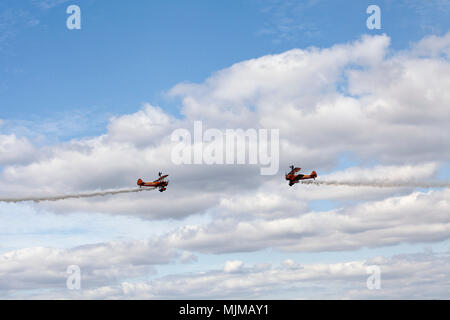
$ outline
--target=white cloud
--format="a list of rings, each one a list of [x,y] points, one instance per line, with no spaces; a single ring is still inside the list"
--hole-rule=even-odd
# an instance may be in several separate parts
[[[244,264],[243,262],[238,260],[233,260],[235,261],[226,261],[224,268],[224,271],[228,273],[237,272],[243,269]]]
[[[233,188],[253,190],[264,181],[253,166],[176,166],[172,164],[170,134],[174,128],[192,128],[192,120],[204,120],[205,127],[230,128],[280,128],[281,164],[299,163],[302,167],[325,171],[332,170],[343,152],[350,152],[365,162],[419,167],[431,161],[438,165],[449,161],[449,125],[447,116],[450,97],[447,93],[450,65],[447,59],[417,56],[414,50],[386,56],[390,40],[387,36],[365,36],[360,40],[323,49],[311,48],[304,50],[296,49],[277,55],[270,55],[238,63],[214,74],[202,84],[181,84],[174,87],[171,93],[182,98],[182,109],[185,119],[177,119],[157,107],[145,105],[143,109],[133,114],[112,118],[104,135],[87,139],[81,139],[41,149],[39,160],[27,165],[5,166],[0,181],[0,188],[6,196],[66,193],[134,186],[137,178],[152,179],[158,171],[168,172],[173,179],[169,190],[176,190],[173,206],[182,207],[180,199],[192,198],[192,211],[185,214],[195,214],[195,210],[204,210],[220,201],[219,193],[206,200],[201,196],[193,198],[193,193],[233,192]],[[150,201],[132,204],[137,198],[123,196],[121,204],[112,199],[100,204],[94,200],[49,204],[60,211],[72,212],[76,210],[109,211],[126,214],[140,211],[136,207],[146,207]],[[426,40],[435,44],[433,53],[447,48],[447,36]],[[19,143],[15,143],[10,154],[23,154]],[[183,216],[178,211],[167,215],[177,217]],[[26,187],[20,182],[27,180]],[[154,201],[155,195],[148,195]]]
[[[184,120],[178,120],[156,107],[148,105],[136,113],[111,119],[106,135],[87,139],[80,139],[46,148],[39,160],[31,164],[5,167],[0,182],[0,187],[10,196],[19,191],[23,193],[85,191],[135,185],[135,179],[148,175],[150,179],[159,171],[174,173],[195,183],[197,191],[207,192],[210,185],[231,183],[238,177],[254,183],[251,188],[263,180],[251,166],[230,170],[229,166],[205,167],[183,166],[177,167],[172,164],[170,134],[174,128],[192,128],[192,120],[204,120],[205,127],[230,128],[280,128],[281,163],[299,163],[304,167],[325,171],[331,170],[343,152],[351,152],[362,160],[385,164],[420,165],[432,161],[438,164],[449,161],[450,156],[447,136],[449,131],[447,112],[450,99],[447,93],[450,64],[446,59],[421,58],[405,54],[386,56],[390,39],[386,36],[365,36],[361,40],[324,49],[312,48],[304,50],[296,49],[277,55],[270,55],[238,63],[213,75],[202,84],[181,84],[174,87],[171,93],[182,98]],[[429,41],[447,43],[441,37]],[[25,188],[17,182],[27,179]]]
[[[295,216],[278,218],[267,220],[255,219],[247,221],[237,218],[229,218],[225,216],[206,225],[186,226],[168,234],[167,238],[172,246],[207,253],[217,253],[255,251],[267,248],[272,248],[281,250],[303,252],[314,252],[356,250],[365,247],[381,247],[404,243],[418,243],[448,240],[450,233],[450,221],[447,213],[450,211],[450,205],[449,201],[450,189],[437,191],[431,191],[426,193],[416,192],[404,196],[392,197],[377,201],[369,202],[330,211],[301,213]],[[245,216],[246,212],[242,210],[241,215]]]
[[[277,299],[288,292],[291,299],[350,299],[448,299],[449,285],[446,280],[449,276],[449,254],[419,253],[420,254],[400,255],[389,258],[383,257],[377,257],[364,261],[339,262],[326,264],[303,264],[295,263],[288,268],[284,266],[266,268],[250,267],[242,268],[240,272],[230,272],[219,270],[211,270],[199,273],[168,276],[146,282],[123,282],[117,285],[100,287],[79,291],[71,291],[67,290],[35,296],[39,298],[49,298],[62,297],[80,299],[171,299],[182,298],[209,299],[213,298],[232,299],[252,298],[257,299]],[[381,288],[377,290],[369,290],[366,285],[368,276],[367,267],[373,265],[379,266],[381,273]]]
[[[108,127],[108,141],[126,143],[133,143],[138,147],[142,147],[160,140],[164,137],[171,134],[172,131],[180,125],[178,120],[168,115],[160,108],[145,104],[141,110],[133,114],[112,118]]]
[[[30,162],[36,159],[35,154],[36,151],[30,142],[24,137],[20,138],[16,137],[16,135],[12,134],[10,135],[0,135],[0,165],[9,165],[20,164],[26,162]]]
[[[171,95],[183,97],[183,107],[182,112],[191,119],[205,119],[220,127],[231,125],[252,123],[253,126],[267,126],[272,116],[283,117],[284,122],[301,118],[306,113],[312,111],[317,103],[333,96],[336,92],[336,85],[341,81],[343,69],[350,63],[369,66],[379,63],[383,59],[390,40],[386,35],[377,37],[365,37],[361,40],[348,45],[337,45],[323,50],[312,48],[306,50],[294,49],[278,55],[270,55],[238,63],[229,68],[220,71],[216,73],[202,84],[182,84],[175,86],[171,91]],[[290,109],[296,113],[296,117],[291,118]],[[251,112],[253,105],[257,112]],[[278,122],[274,127],[280,127]]]
[[[113,242],[82,246],[71,249],[59,249],[39,247],[27,248],[8,252],[0,256],[0,290],[6,291],[13,290],[44,288],[66,288],[67,268],[71,265],[77,265],[81,268],[82,285],[86,288],[94,287],[117,281],[117,280],[149,275],[156,272],[151,266],[162,264],[166,264],[174,261],[180,255],[175,249],[166,247],[161,243],[149,240],[145,241],[138,240],[126,242]]]
[[[238,63],[213,75],[202,84],[181,84],[174,87],[171,93],[182,98],[183,106],[182,112],[190,119],[204,119],[211,126],[223,127],[228,126],[279,128],[282,141],[282,162],[297,159],[310,166],[315,162],[322,166],[327,165],[342,152],[350,150],[366,161],[380,161],[395,163],[415,163],[437,160],[448,161],[448,140],[444,137],[449,134],[448,115],[449,97],[447,93],[450,64],[447,59],[437,59],[432,56],[448,48],[446,37],[430,39],[436,49],[430,54],[418,58],[415,50],[386,56],[390,39],[386,36],[366,37],[359,41],[324,49],[311,48],[304,50],[295,49],[278,55],[271,55]]]
[[[263,293],[266,288],[279,284],[291,288],[292,281],[342,280],[366,278],[364,261],[308,267],[287,259],[279,269],[263,268],[253,270],[241,261],[228,261],[223,270],[212,270],[196,276],[175,276],[152,282],[125,282],[124,277],[144,277],[154,264],[195,261],[191,252],[213,253],[253,251],[268,249],[301,252],[343,251],[411,243],[428,243],[449,239],[449,189],[415,193],[411,188],[386,189],[299,185],[289,188],[282,174],[272,177],[261,177],[256,166],[175,166],[170,159],[172,144],[170,134],[174,128],[192,128],[192,120],[204,120],[205,127],[230,128],[280,128],[282,166],[295,163],[307,170],[317,169],[320,179],[355,181],[409,181],[432,180],[440,166],[450,161],[449,86],[448,36],[427,38],[409,50],[388,55],[390,38],[386,36],[364,37],[360,40],[327,48],[298,49],[241,62],[217,72],[200,84],[178,84],[170,93],[181,98],[183,119],[177,119],[156,106],[146,105],[137,113],[111,118],[105,134],[44,147],[37,150],[24,138],[13,135],[0,135],[0,165],[4,165],[0,178],[1,197],[52,195],[136,186],[136,178],[153,179],[159,170],[171,175],[167,193],[151,192],[111,197],[32,204],[37,209],[43,208],[58,213],[87,212],[132,215],[147,219],[180,219],[190,216],[201,216],[202,222],[184,226],[152,240],[128,243],[108,243],[72,249],[29,248],[5,254],[0,259],[0,287],[6,290],[41,288],[64,288],[67,265],[78,264],[84,270],[88,286],[79,297],[119,297],[226,296],[238,293],[246,297]],[[342,154],[349,151],[362,165],[326,175],[321,173],[334,170]],[[393,273],[401,266],[414,273],[425,269],[427,263],[420,263],[418,269],[399,258],[383,262]],[[335,200],[338,208],[331,210],[310,210],[313,200]],[[421,296],[417,287],[410,290],[388,291],[393,296]],[[354,287],[345,292],[351,297],[364,294],[361,288]],[[436,259],[436,271],[440,273],[447,260]],[[213,222],[203,222],[208,215]],[[442,296],[441,291],[436,289],[436,296]],[[406,279],[395,283],[406,284]]]
[[[441,37],[434,35],[432,35],[425,37],[417,43],[413,45],[412,50],[413,55],[420,57],[430,57],[437,58],[444,54],[448,57],[450,56],[450,33],[447,33],[445,36]],[[450,10],[450,4],[449,7]]]

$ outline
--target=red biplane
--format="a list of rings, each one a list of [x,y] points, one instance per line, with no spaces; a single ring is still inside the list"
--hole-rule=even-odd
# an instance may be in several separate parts
[[[290,165],[291,170],[290,172],[286,174],[285,178],[289,181],[289,186],[291,186],[297,183],[301,180],[311,179],[315,179],[317,177],[317,173],[314,171],[309,175],[299,174],[295,174],[301,170],[301,168],[294,167],[292,164],[291,167]]]
[[[159,188],[160,193],[161,192],[165,191],[167,186],[168,186],[169,181],[166,181],[165,178],[169,176],[167,175],[162,175],[161,171],[160,173],[159,171],[159,178],[155,180],[152,182],[145,182],[141,179],[138,179],[137,184],[138,185],[141,187],[148,187]]]

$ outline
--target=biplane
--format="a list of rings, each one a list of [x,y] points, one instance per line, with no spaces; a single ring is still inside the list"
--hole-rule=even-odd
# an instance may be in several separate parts
[[[317,173],[314,171],[312,171],[312,173],[308,175],[298,173],[301,169],[302,168],[295,167],[292,165],[291,166],[290,165],[291,171],[285,175],[285,179],[289,181],[289,186],[291,186],[297,183],[301,180],[311,179],[315,179],[317,177]]]
[[[138,179],[137,184],[140,187],[146,187],[159,188],[160,193],[161,192],[165,191],[168,185],[169,181],[165,180],[168,176],[169,175],[162,175],[162,173],[160,172],[158,173],[159,177],[159,178],[151,182],[145,182],[141,179]]]

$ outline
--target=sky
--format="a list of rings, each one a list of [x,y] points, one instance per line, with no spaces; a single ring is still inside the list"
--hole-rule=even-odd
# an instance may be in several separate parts
[[[149,191],[54,201],[0,202],[0,299],[213,299],[448,299],[450,272],[450,190],[445,187],[450,179],[450,94],[450,1],[270,0],[207,1],[5,0],[0,5],[0,199],[45,197],[135,188],[137,178],[153,180],[160,171],[169,174],[170,184],[165,192]],[[274,175],[261,175],[259,164],[174,164],[172,133],[178,129],[192,131],[197,120],[221,133],[228,129],[279,130],[279,170]],[[302,167],[303,174],[316,170],[320,184],[288,186],[283,175],[291,164]],[[81,11],[81,29],[67,29],[68,6],[77,4]],[[379,5],[381,29],[368,29],[369,5]],[[69,288],[67,269],[79,266],[81,288]],[[374,265],[379,271],[380,286],[372,289],[367,283]]]

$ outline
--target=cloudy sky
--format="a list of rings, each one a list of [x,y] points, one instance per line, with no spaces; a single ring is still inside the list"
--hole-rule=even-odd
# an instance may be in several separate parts
[[[151,2],[147,1],[55,0],[6,1],[0,3],[0,199],[34,198],[135,188],[137,178],[153,179],[159,171],[170,174],[167,192],[150,191],[55,201],[0,202],[0,299],[200,299],[204,298],[279,299],[450,299],[450,189],[446,187],[450,180],[450,0],[373,1],[273,0]],[[173,164],[171,133],[181,128],[193,131],[195,121],[201,121],[206,129],[279,129],[279,171],[274,175],[260,175],[260,164],[220,165]],[[344,185],[287,185],[283,175],[292,163],[306,171],[316,170],[320,181],[342,181]],[[81,30],[68,30],[66,8],[74,3],[81,8]],[[366,8],[375,3],[381,8],[381,30],[368,30]],[[68,266],[79,266],[82,287],[68,289]],[[379,271],[379,287],[370,286],[374,268]]]

